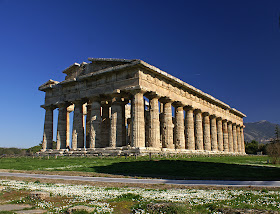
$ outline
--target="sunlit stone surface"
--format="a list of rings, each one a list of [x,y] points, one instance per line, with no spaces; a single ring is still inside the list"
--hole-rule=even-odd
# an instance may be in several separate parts
[[[194,153],[217,154],[245,154],[243,130],[243,120],[244,114],[219,100],[209,95],[149,64],[140,60],[89,58],[90,63],[75,63],[63,71],[66,75],[65,80],[61,82],[49,80],[38,88],[45,93],[45,103],[41,106],[46,110],[42,149],[40,154],[69,155],[98,155],[125,155],[155,153]],[[53,113],[54,109],[58,109],[57,139],[53,139]],[[57,141],[56,147],[52,148],[53,140]]]

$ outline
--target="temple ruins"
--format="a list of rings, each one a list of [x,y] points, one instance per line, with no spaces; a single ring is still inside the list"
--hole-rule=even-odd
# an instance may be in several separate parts
[[[143,154],[152,153],[185,153],[220,154],[245,154],[243,127],[243,119],[246,115],[204,92],[141,60],[135,60],[103,58],[89,58],[90,63],[75,63],[63,71],[66,75],[65,80],[61,82],[50,80],[40,86],[39,90],[45,92],[45,103],[41,107],[45,109],[45,119],[41,154],[54,154],[119,155]],[[54,109],[58,109],[58,113],[56,141],[56,147],[53,148],[53,117]]]

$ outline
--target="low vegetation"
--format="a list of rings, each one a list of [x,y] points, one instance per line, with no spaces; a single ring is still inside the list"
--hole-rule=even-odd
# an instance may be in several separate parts
[[[280,165],[272,165],[268,156],[222,156],[218,155],[214,156],[191,155],[185,156],[151,156],[137,157],[62,157],[32,157],[4,158],[0,159],[0,169],[48,171],[74,171],[90,173],[94,176],[110,176],[112,175],[142,177],[167,178],[174,179],[202,179],[225,180],[279,180],[280,174]]]
[[[55,184],[51,183],[32,182],[9,180],[0,180],[0,186],[4,187],[0,196],[0,203],[30,204],[34,209],[39,208],[54,213],[65,213],[71,207],[82,205],[92,208],[92,213],[148,213],[170,213],[174,214],[195,213],[245,213],[246,210],[251,209],[252,213],[263,213],[264,210],[277,211],[280,209],[280,191],[276,190],[266,190],[230,189],[165,189],[163,188],[159,189],[127,188],[113,188],[97,187],[86,185]],[[49,197],[42,199],[32,199],[29,195],[29,191],[38,191],[51,193]],[[73,213],[88,213],[83,211]]]
[[[13,148],[14,147],[10,148],[6,148],[0,147],[0,156],[28,156],[32,155],[41,150],[42,147],[41,144],[40,145],[34,146],[27,149]]]

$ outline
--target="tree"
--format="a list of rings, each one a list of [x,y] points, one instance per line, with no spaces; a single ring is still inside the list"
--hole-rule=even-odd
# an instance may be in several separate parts
[[[27,148],[27,152],[30,154],[33,154],[40,151],[42,148],[42,143],[39,144],[39,145],[31,147],[28,149]]]
[[[246,142],[245,145],[245,150],[247,154],[257,154],[259,147],[259,143],[257,141],[253,140],[250,142]]]
[[[279,129],[278,125],[276,125],[275,130],[275,138],[272,139],[270,144],[268,144],[266,150],[267,150],[267,154],[272,158],[272,163],[275,164],[280,163],[280,138],[279,138],[280,136]]]

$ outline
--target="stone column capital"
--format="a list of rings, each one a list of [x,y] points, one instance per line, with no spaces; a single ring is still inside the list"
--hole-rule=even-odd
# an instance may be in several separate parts
[[[201,109],[196,108],[195,110],[194,108],[194,113],[202,113]]]
[[[83,105],[84,104],[84,100],[80,100],[82,99],[78,100],[75,100],[71,102],[75,105]]]
[[[59,102],[61,103],[57,103],[56,106],[59,108],[66,108],[72,104],[68,102]]]
[[[217,117],[216,120],[218,121],[222,121],[222,118],[221,117]]]
[[[88,98],[90,103],[95,102],[101,102],[101,100],[100,96],[93,96]]]
[[[74,105],[70,103],[70,104],[67,108],[67,112],[71,112],[74,111]]]
[[[222,119],[222,123],[223,121],[224,123],[229,121],[226,119]]]
[[[183,103],[179,101],[175,101],[174,103],[173,101],[173,106],[176,107],[184,107]]]
[[[155,98],[159,99],[160,97],[160,95],[158,93],[151,91],[149,92],[148,92],[144,94],[146,98],[147,97],[149,99],[154,99]]]
[[[184,106],[184,110],[186,111],[190,110],[194,110],[195,109],[191,106],[187,105],[188,106]]]
[[[101,106],[109,106],[113,103],[111,102],[113,101],[105,99],[101,99],[100,104],[101,102]]]
[[[112,104],[115,104],[124,105],[128,103],[130,101],[120,96],[115,96],[117,97],[113,97],[112,100]]]
[[[135,88],[137,89],[132,89],[128,91],[128,92],[134,96],[134,95],[139,94],[139,93],[145,95],[143,94],[147,92],[148,91],[142,88]]]
[[[166,97],[162,97],[158,100],[162,103],[172,103],[173,102],[171,98],[164,96]]]
[[[47,105],[42,105],[40,106],[46,110],[52,110],[56,109],[56,106],[55,105],[51,105],[45,106]]]
[[[215,116],[217,115],[213,114],[209,116],[211,120],[212,119],[217,117]]]
[[[210,115],[209,112],[203,112],[202,114],[205,118],[205,116],[209,116]]]

